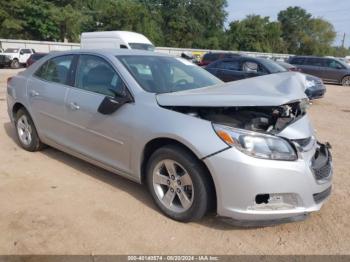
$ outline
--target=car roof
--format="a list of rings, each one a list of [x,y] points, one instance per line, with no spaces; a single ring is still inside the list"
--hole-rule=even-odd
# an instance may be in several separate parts
[[[173,57],[169,55],[162,53],[152,51],[148,51],[131,49],[74,49],[76,50],[62,51],[54,51],[49,53],[52,54],[58,55],[76,54],[80,54],[84,53],[85,54],[87,53],[104,55],[109,56],[127,55],[140,56],[158,56]]]

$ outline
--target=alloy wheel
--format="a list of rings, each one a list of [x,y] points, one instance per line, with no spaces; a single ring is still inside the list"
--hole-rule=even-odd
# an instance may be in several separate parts
[[[194,189],[192,180],[190,176],[186,170],[180,164],[175,161],[168,159],[159,162],[156,166],[153,171],[153,186],[156,194],[161,203],[168,209],[172,210],[171,211],[179,213],[187,211],[191,206],[193,202],[194,196]]]
[[[345,86],[350,86],[350,76],[348,76],[344,77],[344,79],[342,81],[342,85]]]
[[[22,144],[28,146],[31,144],[32,140],[32,128],[30,124],[26,115],[22,115],[17,121],[17,128],[18,136]]]

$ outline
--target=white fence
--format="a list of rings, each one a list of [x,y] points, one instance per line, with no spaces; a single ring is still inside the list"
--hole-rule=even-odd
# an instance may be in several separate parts
[[[63,51],[66,50],[79,49],[81,44],[77,43],[54,42],[44,41],[20,40],[6,39],[0,39],[0,47],[4,49],[9,48],[33,48],[37,52]],[[230,52],[242,54],[257,57],[255,56],[270,58],[276,58],[285,59],[291,56],[290,54],[268,53],[253,52],[241,51],[214,50],[204,49],[194,49],[182,48],[160,47],[156,47],[157,52],[167,53],[176,56],[180,56],[184,52],[199,53],[203,53],[216,51],[225,52]]]

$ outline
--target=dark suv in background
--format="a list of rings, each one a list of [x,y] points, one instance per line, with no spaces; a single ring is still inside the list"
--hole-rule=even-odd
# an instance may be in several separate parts
[[[326,57],[302,56],[294,56],[289,59],[289,63],[297,66],[304,73],[310,74],[321,78],[326,82],[341,84],[344,86],[350,86],[350,66],[339,59]]]
[[[267,74],[284,73],[282,72],[293,71],[290,68],[286,69],[286,68],[277,63],[272,60],[261,58],[257,58],[245,56],[235,56],[235,57],[223,59],[214,62],[208,65],[205,69],[223,81],[226,82],[234,81],[248,78],[262,76]],[[311,99],[322,98],[326,92],[326,88],[321,79],[317,77],[310,75],[305,75],[305,85],[306,87],[305,92],[307,96]]]

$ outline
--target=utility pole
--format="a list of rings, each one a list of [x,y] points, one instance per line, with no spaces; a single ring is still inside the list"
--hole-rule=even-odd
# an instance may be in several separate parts
[[[342,44],[342,48],[344,48],[345,42],[346,33],[343,34]]]

